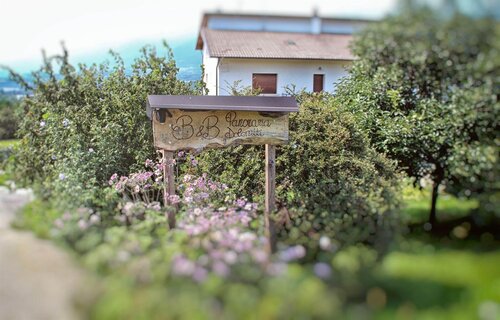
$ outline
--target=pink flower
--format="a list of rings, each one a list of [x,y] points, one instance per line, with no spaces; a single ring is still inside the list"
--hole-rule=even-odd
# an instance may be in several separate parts
[[[267,266],[267,270],[266,270],[268,274],[273,276],[277,276],[281,275],[286,272],[287,268],[287,265],[284,263],[272,263]]]
[[[252,256],[254,260],[258,263],[265,263],[268,259],[269,258],[267,253],[263,250],[259,249],[252,252]]]
[[[314,265],[313,270],[317,277],[318,276],[320,278],[326,279],[330,277],[331,275],[331,268],[328,264],[323,262],[319,262]]]
[[[118,177],[118,176],[115,172],[110,178],[109,183],[108,181],[109,185],[111,185],[115,182]]]
[[[200,266],[197,266],[194,271],[192,277],[194,281],[199,282],[203,282],[206,278],[208,274],[207,270]]]
[[[93,216],[92,214],[89,220],[91,224],[96,224],[100,222],[100,218],[97,214],[93,214]]]
[[[87,229],[88,225],[83,219],[80,219],[78,222],[78,227],[82,230],[83,230]]]
[[[246,202],[244,199],[240,198],[241,199],[237,199],[236,202],[236,206],[240,207],[240,208],[245,206]]]
[[[196,267],[195,263],[189,260],[183,256],[176,256],[173,261],[172,270],[173,274],[186,276],[187,275],[192,275],[194,272]]]
[[[64,227],[64,222],[60,219],[56,219],[54,222],[55,226],[60,229]]]
[[[145,161],[145,165],[146,167],[150,167],[152,168],[154,164],[154,162],[152,160],[148,159]]]
[[[212,267],[213,272],[218,275],[225,278],[226,277],[230,274],[230,268],[224,263],[220,261],[215,261]]]
[[[180,202],[180,197],[177,195],[172,195],[168,196],[168,199],[171,204],[176,204]]]
[[[305,248],[301,245],[297,245],[297,246],[290,247],[284,250],[279,253],[279,256],[281,260],[287,262],[300,259],[304,257],[306,253],[306,252]]]

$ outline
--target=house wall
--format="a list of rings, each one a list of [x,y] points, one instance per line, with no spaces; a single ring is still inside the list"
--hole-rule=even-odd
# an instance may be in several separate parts
[[[217,90],[216,86],[218,73],[217,66],[219,58],[213,58],[209,55],[207,46],[204,46],[203,50],[202,59],[202,63],[204,66],[204,71],[203,80],[205,81],[208,91],[208,95],[217,95]]]
[[[252,85],[252,73],[277,73],[277,94],[281,95],[285,93],[285,86],[294,84],[297,91],[303,88],[307,91],[313,91],[313,74],[324,74],[324,91],[335,92],[335,85],[340,79],[348,74],[346,68],[350,67],[351,62],[347,61],[304,60],[268,59],[238,59],[222,58],[219,65],[219,95],[229,95],[231,86],[237,81],[242,80],[239,84],[242,87],[247,87]],[[210,90],[209,95],[215,95],[215,90]]]

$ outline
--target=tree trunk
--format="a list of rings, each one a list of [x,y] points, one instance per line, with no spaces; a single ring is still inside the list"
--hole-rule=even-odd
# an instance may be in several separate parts
[[[429,217],[429,222],[433,227],[436,222],[436,207],[438,195],[438,190],[440,185],[440,181],[435,181],[433,185],[432,194],[431,209]]]

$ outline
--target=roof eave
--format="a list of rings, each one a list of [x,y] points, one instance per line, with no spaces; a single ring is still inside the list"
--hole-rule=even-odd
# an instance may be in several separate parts
[[[203,48],[203,44],[202,31],[208,24],[208,19],[207,14],[203,14],[202,20],[201,23],[198,34],[196,47],[194,48],[197,50],[202,50]]]
[[[222,110],[227,111],[234,110],[264,112],[298,112],[299,108],[296,101],[293,97],[273,96],[275,97],[263,96],[241,96],[237,97],[233,96],[183,96],[161,95],[148,95],[146,113],[151,120],[153,110],[168,109],[199,110]]]
[[[302,58],[298,57],[266,57],[244,56],[239,56],[219,55],[211,55],[211,57],[216,58],[242,59],[261,59],[282,60],[312,60],[333,61],[354,61],[358,59],[354,57],[352,58],[332,58],[310,57],[312,58],[306,57]]]

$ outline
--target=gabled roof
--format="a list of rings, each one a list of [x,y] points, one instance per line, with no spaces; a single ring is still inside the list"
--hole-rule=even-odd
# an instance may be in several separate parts
[[[299,15],[287,15],[265,14],[253,14],[231,13],[213,12],[211,13],[204,13],[202,19],[197,40],[196,49],[200,51],[203,47],[202,31],[208,27],[208,22],[210,18],[216,17],[244,19],[252,18],[273,19],[307,20],[311,20],[311,16]],[[336,17],[335,18],[321,17],[321,20],[326,23],[331,22],[341,22],[360,23],[364,24],[376,21],[375,20],[367,19],[348,18]]]
[[[205,28],[201,30],[202,41],[207,45],[210,57],[245,58],[296,59],[323,60],[355,60],[354,55],[350,52],[349,45],[352,39],[352,35],[338,34],[316,34],[277,32],[251,31],[214,30]]]

